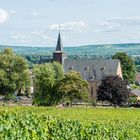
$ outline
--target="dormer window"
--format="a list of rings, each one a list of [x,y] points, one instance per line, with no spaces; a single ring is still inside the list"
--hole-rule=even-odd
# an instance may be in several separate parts
[[[68,70],[73,70],[73,66],[72,66],[68,68],[70,69]]]
[[[105,67],[103,67],[99,70],[104,71],[105,69]]]
[[[90,80],[94,80],[94,76],[92,76],[91,75]]]
[[[86,67],[82,70],[88,70],[89,68],[90,67]]]

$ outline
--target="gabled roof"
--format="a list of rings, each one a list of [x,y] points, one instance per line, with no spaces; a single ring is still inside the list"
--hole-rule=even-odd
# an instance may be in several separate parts
[[[130,92],[136,96],[140,96],[140,90],[138,89],[134,89]]]
[[[56,51],[58,51],[62,52],[63,51],[63,47],[61,37],[60,32],[59,32],[57,44],[56,49]]]
[[[77,59],[73,60],[67,59],[64,61],[64,71],[67,72],[71,70],[77,71],[81,73],[81,76],[85,79],[90,81],[91,80],[101,80],[106,76],[113,75],[117,75],[118,65],[119,67],[120,62],[119,60],[113,59],[101,59],[97,60],[91,59]]]

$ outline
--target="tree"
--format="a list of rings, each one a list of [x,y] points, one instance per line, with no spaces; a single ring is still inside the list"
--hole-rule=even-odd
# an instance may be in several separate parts
[[[60,95],[64,97],[62,98],[68,98],[72,106],[72,101],[76,100],[74,99],[82,100],[86,100],[88,97],[88,85],[87,81],[83,80],[81,76],[80,77],[80,73],[72,71],[66,74],[65,75],[63,79],[59,82],[56,88],[56,92]]]
[[[0,93],[6,96],[11,95],[16,91],[20,90],[21,88],[25,88],[29,86],[29,75],[28,64],[26,60],[20,56],[17,55],[13,53],[12,49],[6,49],[0,53]]]
[[[131,105],[138,104],[138,100],[136,96],[130,96],[128,99],[128,104]]]
[[[135,81],[136,73],[136,69],[135,64],[132,58],[127,55],[127,54],[123,52],[119,52],[117,53],[111,58],[115,59],[119,59],[120,60],[123,74],[124,81],[125,80],[129,83],[134,83]]]
[[[36,89],[35,94],[35,98],[34,103],[40,105],[52,105],[57,104],[57,101],[58,103],[60,97],[59,97],[55,91],[55,88],[57,84],[63,77],[63,71],[62,67],[59,63],[55,62],[51,63],[48,63],[40,65],[36,65],[33,70],[33,73],[35,77],[35,85]]]
[[[126,102],[128,98],[128,90],[126,84],[127,83],[118,76],[109,76],[105,78],[102,81],[101,85],[100,85],[98,90],[97,93],[97,99],[101,101],[105,101],[105,100],[110,102],[114,104],[115,105],[120,105],[124,103],[126,103]]]

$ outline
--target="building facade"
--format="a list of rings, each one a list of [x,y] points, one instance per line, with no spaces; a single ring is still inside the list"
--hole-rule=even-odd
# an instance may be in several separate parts
[[[73,59],[67,59],[66,56],[65,52],[63,51],[63,47],[60,33],[59,32],[58,39],[56,49],[54,53],[53,54],[53,59],[51,60],[46,60],[46,62],[56,61],[62,64],[63,68],[64,68],[64,72],[66,73],[70,71],[76,71],[80,73],[83,79],[87,80],[89,84],[89,94],[90,98],[92,98],[96,99],[97,95],[97,91],[100,84],[101,84],[102,78],[103,80],[105,76],[116,75],[122,77],[122,72],[121,65],[119,60],[111,59],[96,59],[98,60],[92,59],[77,59],[71,60]]]

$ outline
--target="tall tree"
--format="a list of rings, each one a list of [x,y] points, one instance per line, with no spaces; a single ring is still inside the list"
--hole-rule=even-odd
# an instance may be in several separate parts
[[[56,104],[56,103],[59,99],[59,97],[58,97],[56,92],[54,91],[57,84],[63,77],[63,71],[62,67],[59,63],[55,62],[51,63],[48,63],[40,65],[36,65],[33,70],[33,71],[35,78],[35,85],[36,89],[35,94],[35,101],[34,99],[35,104],[42,105],[51,105]]]
[[[134,83],[135,82],[136,70],[135,64],[132,58],[125,53],[123,52],[119,52],[117,53],[111,58],[115,59],[119,59],[120,60],[123,74],[123,78],[129,83]]]
[[[65,74],[64,78],[58,83],[56,90],[57,93],[65,98],[67,98],[71,101],[70,102],[72,106],[72,101],[76,99],[83,100],[87,100],[88,96],[88,85],[87,81],[83,80],[81,76],[80,77],[80,73],[72,71],[70,72]]]
[[[16,91],[20,90],[21,88],[25,88],[29,86],[29,75],[28,64],[26,60],[20,56],[17,55],[13,53],[12,49],[6,49],[0,53],[0,93],[4,95],[7,95],[12,94]]]
[[[128,90],[126,84],[127,83],[118,76],[109,76],[105,78],[102,81],[101,85],[100,85],[98,90],[97,92],[97,96],[98,100],[104,101],[106,100],[114,104],[115,105],[120,105],[124,103],[126,103],[126,102],[128,98]]]

